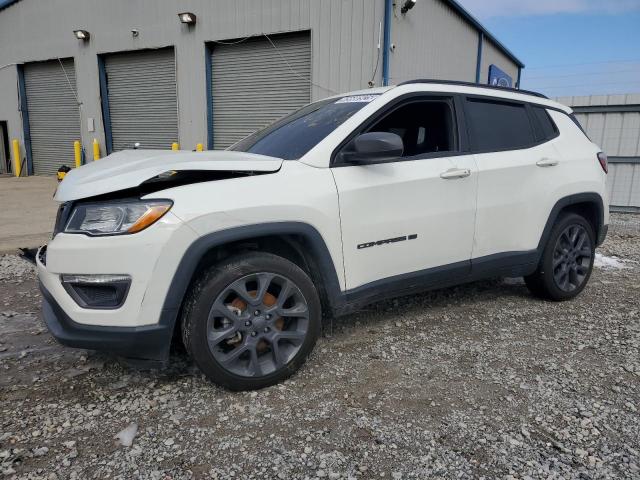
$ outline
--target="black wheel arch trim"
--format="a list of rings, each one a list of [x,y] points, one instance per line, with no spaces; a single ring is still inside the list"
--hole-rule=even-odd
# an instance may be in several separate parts
[[[324,289],[332,310],[336,310],[341,294],[340,282],[331,255],[323,238],[316,228],[304,222],[275,222],[269,223],[240,226],[207,234],[200,237],[191,244],[184,254],[174,274],[162,308],[160,323],[174,328],[181,306],[191,282],[200,262],[211,249],[235,242],[271,236],[296,235],[302,236],[311,246],[311,254],[322,277]]]
[[[604,202],[600,194],[593,192],[586,192],[571,195],[564,197],[557,201],[550,213],[541,236],[537,249],[539,255],[541,256],[550,235],[551,231],[561,212],[565,208],[580,204],[587,203],[593,204],[596,209],[596,218],[598,223],[594,232],[596,239],[596,246],[600,246],[604,241],[607,232],[608,226],[604,224]]]

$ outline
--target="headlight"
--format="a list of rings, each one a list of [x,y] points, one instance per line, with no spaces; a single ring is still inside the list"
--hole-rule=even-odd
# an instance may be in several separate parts
[[[108,203],[80,204],[76,205],[64,229],[64,233],[82,233],[92,235],[115,235],[133,233],[143,230],[157,221],[171,208],[172,202],[168,200],[142,200],[138,201],[128,201]]]

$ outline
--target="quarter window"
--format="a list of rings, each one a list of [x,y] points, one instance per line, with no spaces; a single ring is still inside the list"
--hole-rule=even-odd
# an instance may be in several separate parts
[[[535,138],[527,109],[524,104],[468,98],[466,104],[466,121],[472,149],[479,152],[498,151],[525,148],[535,143]]]
[[[550,117],[548,113],[545,108],[534,106],[532,110],[538,124],[540,131],[540,140],[548,140],[556,137],[558,132],[557,128]]]

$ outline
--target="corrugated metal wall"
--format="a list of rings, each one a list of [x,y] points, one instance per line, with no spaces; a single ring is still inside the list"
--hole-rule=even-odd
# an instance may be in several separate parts
[[[398,2],[392,25],[392,42],[396,45],[391,57],[390,67],[391,72],[390,83],[395,84],[408,80],[419,78],[450,79],[474,82],[475,77],[477,54],[478,31],[450,7],[440,0],[420,2],[406,15],[400,15],[400,7],[403,2]]]
[[[13,48],[0,48],[0,65],[67,57],[74,57],[78,81],[77,86],[81,109],[81,139],[86,150],[96,137],[104,150],[105,138],[99,91],[99,71],[95,57],[106,53],[151,49],[173,45],[176,59],[179,142],[183,148],[194,148],[196,143],[207,143],[207,113],[205,45],[213,41],[245,37],[262,33],[274,34],[305,30],[311,31],[311,99],[316,100],[338,93],[367,87],[369,80],[381,86],[382,68],[382,51],[377,49],[384,12],[384,0],[190,0],[179,8],[174,0],[83,0],[61,0],[42,2],[24,0],[0,12],[0,45],[11,45]],[[477,31],[441,0],[420,0],[408,15],[397,14],[393,21],[391,40],[397,47],[390,55],[392,83],[415,77],[430,77],[474,81],[477,47]],[[7,112],[10,138],[24,139],[18,105],[15,68],[0,69],[0,111]],[[191,28],[178,22],[177,12],[191,9],[197,16],[197,26]],[[81,43],[70,33],[80,26],[87,28],[91,34],[90,42]],[[140,34],[134,37],[131,32],[134,27]],[[87,128],[93,123],[95,130]]]
[[[81,132],[83,145],[90,150],[93,139],[97,138],[104,151],[105,141],[96,56],[106,53],[158,48],[173,44],[176,58],[179,141],[182,148],[194,148],[197,143],[207,143],[207,112],[205,46],[208,42],[244,37],[262,33],[274,34],[305,30],[311,30],[311,99],[316,100],[341,92],[367,87],[368,81],[373,77],[377,85],[381,84],[381,60],[375,75],[379,26],[384,16],[384,0],[192,0],[179,8],[174,0],[83,0],[57,0],[53,2],[24,1],[0,12],[0,45],[12,45],[12,48],[0,48],[0,65],[61,57],[75,57],[79,97],[82,104]],[[23,140],[21,120],[18,109],[15,68],[0,69],[0,111],[7,112],[11,137]],[[197,14],[197,25],[193,29],[180,23],[176,13],[183,10],[190,10]],[[81,45],[71,32],[82,25],[92,33],[90,41]],[[87,130],[88,118],[94,119],[95,131]],[[136,38],[131,35],[132,27],[141,32]],[[29,28],[24,28],[25,18],[29,18]],[[175,139],[167,137],[168,144]]]
[[[559,102],[574,108],[576,117],[583,127],[591,140],[602,148],[609,155],[610,164],[607,182],[610,203],[612,207],[624,210],[640,210],[640,94],[628,94],[624,95],[604,95],[565,97],[556,98]]]
[[[620,161],[614,159],[610,163],[607,184],[610,205],[621,210],[640,210],[640,161],[632,162]]]
[[[65,59],[25,64],[24,69],[25,87],[30,130],[33,165],[35,174],[55,174],[61,165],[73,166],[74,157],[73,142],[80,139],[79,106],[76,97],[76,76],[73,59]]]
[[[250,134],[268,125],[279,118],[310,102],[311,55],[310,32],[305,32],[257,37],[235,45],[220,44],[213,47],[211,55],[212,113],[213,149],[225,149]]]

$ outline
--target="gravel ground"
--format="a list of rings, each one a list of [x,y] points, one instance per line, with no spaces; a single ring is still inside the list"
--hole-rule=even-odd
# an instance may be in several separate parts
[[[183,355],[173,355],[171,368],[161,371],[135,371],[104,355],[63,348],[49,336],[38,317],[39,297],[32,268],[17,257],[0,256],[0,478],[142,478],[146,479],[229,478],[640,478],[640,216],[614,215],[610,235],[599,253],[620,260],[625,268],[597,268],[587,288],[577,300],[560,304],[543,302],[530,297],[520,279],[493,280],[381,303],[330,324],[306,366],[286,383],[254,393],[232,393],[219,389],[202,377]]]

